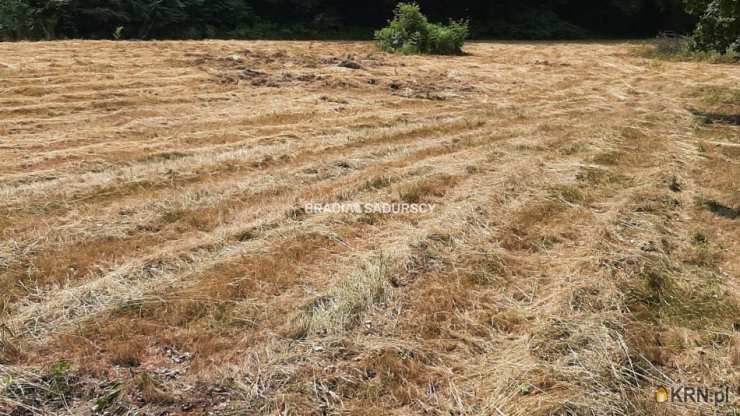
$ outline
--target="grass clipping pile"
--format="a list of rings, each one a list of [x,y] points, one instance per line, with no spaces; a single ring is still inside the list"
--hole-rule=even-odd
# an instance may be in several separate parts
[[[657,61],[633,55],[635,44],[477,43],[466,46],[467,55],[448,58],[379,54],[370,43],[244,42],[67,42],[0,45],[4,96],[0,97],[0,300],[0,415],[186,414],[339,415],[680,415],[737,413],[740,381],[739,289],[740,261],[740,133],[737,118],[740,78],[735,66]],[[305,205],[353,202],[433,203],[433,211],[401,214],[310,212]],[[658,386],[731,389],[723,403],[655,401]]]
[[[228,56],[216,56],[206,53],[193,54],[192,63],[213,76],[216,81],[227,85],[232,84],[247,87],[302,88],[308,91],[337,90],[351,91],[360,94],[368,90],[379,90],[389,94],[406,98],[437,100],[461,98],[475,90],[469,83],[438,73],[418,73],[401,76],[395,68],[407,66],[401,58],[372,53],[361,55],[350,54],[344,55],[322,55],[318,50],[316,54],[308,53],[298,55],[279,50],[272,52],[254,51],[246,49]],[[395,75],[388,79],[389,72]],[[338,103],[346,103],[339,99]]]

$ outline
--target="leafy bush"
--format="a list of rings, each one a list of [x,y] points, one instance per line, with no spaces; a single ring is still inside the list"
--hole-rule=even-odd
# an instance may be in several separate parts
[[[429,25],[429,39],[431,51],[441,54],[457,54],[461,53],[464,41],[468,35],[468,23],[460,21],[453,21],[447,26],[432,24]]]
[[[394,18],[389,22],[388,26],[375,32],[375,38],[382,50],[389,52],[398,52],[406,54],[424,53],[441,54],[460,54],[465,40],[469,33],[468,23],[464,21],[452,21],[448,26],[430,23],[422,13],[417,3],[399,3],[394,12]]]
[[[740,50],[740,0],[689,0],[687,3],[689,12],[699,16],[699,22],[693,36],[694,49],[731,54],[737,54]]]

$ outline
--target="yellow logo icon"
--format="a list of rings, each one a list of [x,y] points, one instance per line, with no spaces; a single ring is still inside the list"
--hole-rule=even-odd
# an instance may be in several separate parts
[[[655,398],[656,402],[661,403],[667,402],[669,399],[669,393],[665,386],[661,386],[656,389],[655,394]]]

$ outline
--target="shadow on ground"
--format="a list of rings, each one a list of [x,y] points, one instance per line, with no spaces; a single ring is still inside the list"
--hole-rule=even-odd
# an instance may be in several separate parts
[[[702,111],[694,109],[688,109],[692,114],[705,120],[710,123],[729,124],[736,125],[740,125],[740,114],[729,114],[709,112]]]
[[[709,200],[705,202],[705,206],[712,212],[722,217],[730,219],[735,219],[740,218],[740,209],[735,209],[722,204],[713,200]]]

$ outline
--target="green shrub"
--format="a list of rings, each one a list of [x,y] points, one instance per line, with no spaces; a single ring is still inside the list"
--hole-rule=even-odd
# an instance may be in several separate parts
[[[389,52],[408,54],[426,53],[451,55],[462,53],[463,44],[469,33],[468,23],[464,21],[452,21],[448,26],[430,23],[422,13],[417,3],[399,3],[394,12],[394,18],[390,21],[388,26],[375,32],[375,38],[382,50]]]
[[[699,22],[693,36],[693,45],[695,49],[720,53],[736,55],[740,52],[740,0],[687,0],[688,10],[699,17]]]
[[[436,24],[432,24],[428,25],[429,31],[430,50],[434,53],[443,54],[457,54],[461,53],[464,41],[468,34],[468,26],[466,22],[458,21],[459,22],[452,21],[449,26],[445,26]]]

